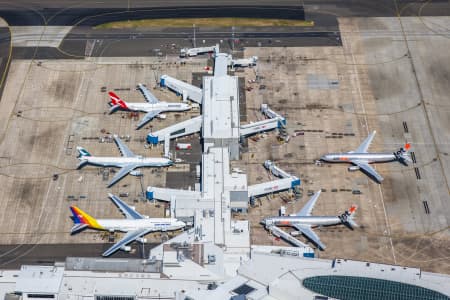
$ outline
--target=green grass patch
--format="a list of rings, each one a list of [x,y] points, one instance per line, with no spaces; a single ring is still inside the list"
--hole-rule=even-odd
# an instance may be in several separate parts
[[[105,23],[94,27],[96,29],[117,29],[130,28],[153,27],[192,27],[194,23],[196,27],[233,27],[231,26],[242,27],[287,26],[314,26],[314,21],[291,20],[287,19],[275,19],[253,18],[174,18],[164,18],[160,19],[147,19],[139,20],[121,21]]]

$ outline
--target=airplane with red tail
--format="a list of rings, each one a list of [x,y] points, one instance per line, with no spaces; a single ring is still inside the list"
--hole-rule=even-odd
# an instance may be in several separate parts
[[[108,93],[111,101],[110,103],[111,107],[108,114],[111,114],[116,111],[120,109],[121,110],[138,111],[146,112],[145,116],[140,120],[135,129],[139,129],[154,118],[156,117],[163,118],[166,116],[160,113],[167,112],[182,111],[186,111],[190,109],[190,105],[186,103],[174,103],[161,101],[157,98],[142,84],[138,84],[137,89],[141,91],[146,101],[142,103],[132,103],[126,102],[119,97],[118,95],[111,91]]]
[[[347,169],[352,172],[360,170],[377,183],[381,183],[384,178],[369,165],[373,163],[381,163],[397,161],[403,165],[408,167],[408,163],[412,161],[409,152],[411,145],[407,143],[397,151],[392,153],[370,153],[367,151],[377,131],[373,131],[355,151],[340,153],[332,153],[322,156],[320,160],[323,161],[333,163],[351,163],[352,165]]]

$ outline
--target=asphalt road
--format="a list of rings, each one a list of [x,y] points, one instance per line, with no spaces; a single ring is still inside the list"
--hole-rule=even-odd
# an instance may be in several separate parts
[[[39,264],[52,265],[56,262],[64,262],[67,257],[100,257],[103,252],[113,244],[34,244],[12,245],[0,245],[0,269],[20,269],[20,266],[24,264]],[[137,251],[127,253],[123,251],[118,251],[109,257],[114,258],[142,258],[142,248],[141,244],[133,243],[131,247]],[[156,244],[145,244],[145,252],[148,256],[148,251],[152,248],[156,246]]]
[[[0,6],[0,16],[4,18],[11,26],[37,26],[35,25],[93,26],[107,22],[126,20],[132,20],[150,18],[175,18],[198,17],[258,17],[263,18],[304,19],[303,7],[299,6],[281,7],[283,6],[269,7],[260,5],[256,6],[217,6],[213,7],[207,6],[177,7],[151,7],[153,6],[142,7],[119,8],[110,7],[108,2],[106,7],[67,7],[63,9],[59,8],[41,8],[33,9],[30,7],[17,7],[13,5],[5,7]]]
[[[426,2],[418,0],[411,1],[383,0],[376,1],[368,0],[351,1],[331,0],[281,0],[277,1],[259,0],[214,0],[186,0],[148,1],[140,0],[126,1],[120,0],[98,1],[90,1],[86,0],[74,2],[70,0],[62,0],[58,1],[48,0],[39,1],[33,0],[23,0],[13,1],[9,0],[0,3],[0,15],[11,25],[73,25],[77,24],[88,25],[96,25],[103,22],[131,19],[163,17],[211,17],[226,16],[269,17],[303,19],[303,10],[307,19],[314,19],[321,15],[320,19],[325,19],[324,15],[330,18],[341,17],[379,17],[396,16],[398,11],[404,16],[415,16],[419,14],[425,16],[450,14],[450,7],[447,0],[435,0]]]

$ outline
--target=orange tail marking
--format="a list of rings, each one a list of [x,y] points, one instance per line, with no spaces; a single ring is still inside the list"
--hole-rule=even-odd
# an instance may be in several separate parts
[[[357,206],[356,205],[352,205],[349,210],[349,213],[352,214],[356,212],[357,208]]]
[[[405,150],[409,150],[411,147],[410,143],[406,143],[404,147]]]

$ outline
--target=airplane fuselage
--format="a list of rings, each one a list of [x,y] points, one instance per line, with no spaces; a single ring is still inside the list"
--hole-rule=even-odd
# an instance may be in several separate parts
[[[323,161],[335,163],[352,163],[353,159],[355,161],[361,160],[362,161],[366,161],[369,163],[376,163],[391,162],[397,160],[397,157],[392,153],[331,153],[321,157],[322,162]]]
[[[146,103],[130,103],[126,103],[128,109],[132,111],[140,111],[144,112],[157,111],[166,112],[181,111],[185,111],[190,109],[189,105],[185,103],[179,103],[159,102],[154,104]]]
[[[171,231],[181,229],[186,225],[184,223],[176,219],[164,218],[150,218],[148,219],[97,219],[98,224],[102,227],[103,230],[112,231],[116,231],[125,232],[132,231],[143,228],[153,228],[152,232],[153,231]]]
[[[284,226],[289,226],[291,227],[295,225],[308,225],[313,227],[316,226],[325,226],[332,225],[341,224],[342,222],[340,218],[336,216],[282,216],[278,217],[265,218],[264,222],[267,227],[273,225],[281,227]]]
[[[172,165],[174,163],[170,159],[164,158],[142,157],[103,157],[85,156],[78,158],[82,161],[87,161],[88,164],[99,166],[108,167],[122,167],[131,164],[135,164],[139,167],[163,167]]]

